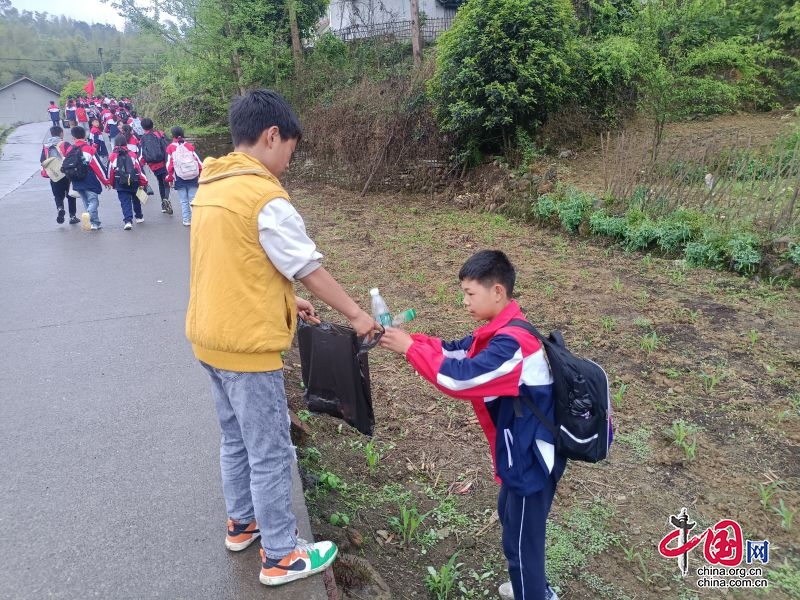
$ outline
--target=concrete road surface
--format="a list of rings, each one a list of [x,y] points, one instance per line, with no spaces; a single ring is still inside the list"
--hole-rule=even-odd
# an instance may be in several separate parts
[[[79,225],[58,225],[48,180],[39,176],[38,156],[49,122],[23,126],[9,138],[0,161],[0,565],[0,599],[46,599],[327,599],[321,575],[274,589],[259,584],[258,543],[238,554],[223,548],[226,515],[219,478],[217,425],[206,377],[184,337],[184,316],[187,298],[189,228],[182,226],[177,205],[174,217],[162,215],[158,199],[145,205],[145,223],[124,232],[119,204],[113,190],[102,193],[100,202],[101,232],[84,232]],[[295,506],[303,538],[312,538],[300,487],[295,476]]]

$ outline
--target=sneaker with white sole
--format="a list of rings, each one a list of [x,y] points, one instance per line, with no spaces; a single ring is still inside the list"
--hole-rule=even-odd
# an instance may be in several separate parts
[[[263,548],[260,549],[262,567],[259,578],[261,583],[270,586],[276,586],[307,577],[325,570],[334,562],[338,552],[338,547],[332,542],[326,541],[311,543],[299,543],[295,549],[281,559],[271,559],[266,556]]]
[[[191,222],[189,221],[184,220],[182,223],[183,223],[183,226],[187,226],[187,227],[191,226]]]
[[[123,229],[126,230],[131,230],[132,228],[132,223],[130,222],[125,222]]]
[[[227,522],[227,533],[225,541],[225,545],[227,549],[237,552],[243,550],[251,545],[261,535],[256,522],[243,523],[229,518]]]
[[[136,223],[139,224],[144,222],[144,217],[136,217],[135,220]]]
[[[508,581],[499,586],[498,590],[501,600],[514,600],[514,595],[512,585],[510,581]],[[556,593],[548,583],[545,590],[545,600],[558,600],[558,597]]]

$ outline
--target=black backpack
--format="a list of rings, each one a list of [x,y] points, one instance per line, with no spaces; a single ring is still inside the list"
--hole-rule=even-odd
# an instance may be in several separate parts
[[[166,161],[166,144],[163,136],[158,136],[155,132],[151,131],[144,134],[141,139],[140,146],[144,160],[148,163],[158,163]]]
[[[520,400],[529,408],[554,437],[556,452],[560,455],[573,460],[595,463],[606,459],[613,437],[611,401],[608,379],[602,367],[590,360],[575,356],[566,347],[561,332],[553,331],[546,338],[532,325],[526,321],[515,319],[508,324],[524,329],[533,335],[542,343],[553,377],[553,395],[555,414],[555,423],[551,422],[533,402],[523,395],[515,400],[515,413],[520,414]]]
[[[116,183],[118,189],[130,189],[138,187],[139,179],[138,173],[135,168],[133,161],[128,151],[122,150],[118,152],[114,171]]]
[[[88,174],[89,168],[83,157],[83,150],[81,146],[74,146],[64,158],[61,167],[61,172],[65,174],[70,181],[79,181],[85,179]]]

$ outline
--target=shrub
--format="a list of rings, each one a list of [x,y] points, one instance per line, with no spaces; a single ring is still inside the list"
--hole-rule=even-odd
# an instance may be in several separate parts
[[[729,240],[727,246],[732,267],[735,271],[746,274],[752,274],[761,262],[761,253],[758,249],[759,243],[755,236],[751,234],[745,234],[739,233]]]
[[[686,243],[697,237],[706,225],[706,217],[698,211],[687,209],[678,209],[658,221],[658,245],[666,253],[678,253]]]
[[[571,187],[567,189],[566,196],[564,201],[556,205],[556,209],[559,218],[564,228],[573,233],[577,230],[586,215],[591,209],[594,203],[592,197],[577,190]]]
[[[623,246],[628,251],[642,250],[645,249],[658,239],[659,231],[657,224],[648,217],[642,218],[637,218],[629,219],[625,229]],[[630,211],[634,213],[638,213],[638,211]]]
[[[788,260],[789,260],[795,264],[800,265],[800,244],[794,243],[789,245],[789,249],[787,255]]]
[[[593,213],[589,219],[590,228],[592,233],[598,235],[602,235],[615,238],[619,238],[623,237],[627,224],[626,218],[607,214],[604,210],[600,210]]]
[[[726,253],[725,249],[727,242],[727,238],[720,233],[712,229],[708,229],[703,235],[701,239],[687,243],[684,250],[684,256],[687,266],[694,267],[705,267],[718,269],[724,266]]]
[[[540,196],[536,202],[534,209],[534,215],[543,221],[549,221],[556,212],[556,208],[555,195],[551,194],[545,194]]]
[[[665,219],[660,221],[657,227],[658,235],[658,245],[664,252],[671,253],[675,253],[679,251],[685,243],[691,239],[692,235],[690,226],[685,222],[669,219]]]
[[[451,28],[438,40],[436,70],[427,87],[441,132],[452,134],[456,147],[456,157],[462,162],[477,149],[483,152],[499,150],[508,152],[515,142],[517,126],[534,133],[552,109],[570,93],[572,65],[577,62],[576,21],[570,0],[468,0],[458,11]]]

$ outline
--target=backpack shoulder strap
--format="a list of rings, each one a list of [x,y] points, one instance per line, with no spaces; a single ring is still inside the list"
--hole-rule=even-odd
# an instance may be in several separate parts
[[[515,415],[521,416],[521,403],[524,403],[533,413],[537,418],[553,436],[554,440],[558,440],[559,430],[556,426],[542,411],[538,406],[527,397],[522,395],[513,398]],[[540,342],[544,352],[545,344],[545,339],[538,329],[530,323],[521,319],[512,319],[507,325],[517,327],[527,331],[536,337]],[[556,398],[553,398],[554,403]]]
[[[508,324],[509,326],[513,326],[524,329],[536,337],[540,342],[544,342],[544,337],[538,329],[533,325],[529,322],[522,319],[512,319]]]

